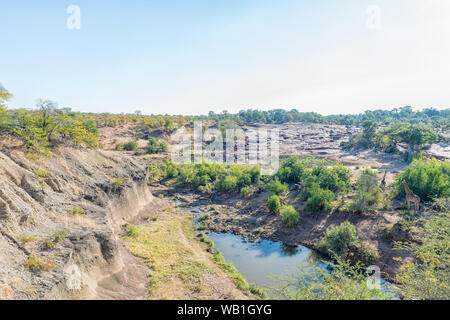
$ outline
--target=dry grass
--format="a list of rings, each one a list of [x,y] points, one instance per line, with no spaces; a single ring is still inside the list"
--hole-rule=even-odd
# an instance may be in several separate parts
[[[231,279],[225,274],[211,261],[210,256],[206,252],[206,245],[195,240],[192,217],[183,213],[167,212],[160,215],[158,219],[142,225],[134,226],[135,232],[133,236],[125,236],[124,238],[131,253],[144,258],[151,271],[149,282],[149,299],[220,299],[225,297],[240,298],[246,298],[234,285]]]

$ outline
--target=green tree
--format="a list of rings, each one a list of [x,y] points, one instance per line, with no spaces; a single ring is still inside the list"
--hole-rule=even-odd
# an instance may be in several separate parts
[[[133,151],[137,150],[138,146],[137,140],[132,140],[128,142],[123,145],[123,149],[129,151]]]
[[[373,141],[378,125],[378,123],[372,120],[365,120],[362,124],[363,131],[361,141],[361,145],[366,148],[369,148],[373,146]]]
[[[310,190],[311,194],[311,195],[306,202],[306,207],[309,211],[313,212],[317,212],[323,210],[327,210],[331,209],[331,203],[333,200],[335,196],[333,192],[329,190],[320,188],[316,185],[313,189]]]
[[[283,206],[280,211],[280,216],[281,214],[283,224],[288,227],[292,228],[298,225],[299,221],[299,214],[295,209],[293,206]]]
[[[276,194],[272,195],[267,199],[267,206],[271,213],[277,213],[279,212],[281,207],[281,203],[280,199]]]
[[[434,143],[438,137],[433,128],[430,126],[422,124],[402,124],[396,126],[396,129],[392,133],[394,140],[408,144],[409,147],[408,152],[408,161],[412,160],[412,157],[416,147],[425,144]]]
[[[350,207],[353,211],[364,212],[372,208],[376,208],[379,204],[382,199],[382,193],[381,189],[378,184],[377,176],[376,172],[369,169],[365,169],[362,173],[357,182],[355,188],[356,190],[353,202]]]
[[[11,120],[9,112],[6,107],[6,102],[10,99],[12,95],[0,84],[0,129],[8,127],[10,124]]]
[[[275,179],[271,181],[267,184],[267,188],[271,194],[280,195],[286,194],[288,192],[289,188],[287,184],[279,181],[278,177],[275,177]]]
[[[411,190],[425,201],[429,201],[433,198],[447,196],[450,192],[450,161],[439,161],[435,159],[424,160],[422,159],[414,159],[406,169],[397,176],[395,184],[395,188],[398,195],[403,197],[405,194],[402,179],[406,181]]]
[[[341,257],[346,257],[350,251],[352,247],[358,246],[359,242],[356,229],[354,225],[347,221],[346,221],[337,226],[332,226],[326,229],[324,238],[318,243],[318,248],[324,249],[329,253],[333,255],[334,254]]]
[[[147,146],[146,147],[147,152],[150,153],[154,154],[156,153],[165,152],[169,149],[168,148],[166,143],[162,141],[158,141],[156,138],[152,137],[153,138],[150,138]]]

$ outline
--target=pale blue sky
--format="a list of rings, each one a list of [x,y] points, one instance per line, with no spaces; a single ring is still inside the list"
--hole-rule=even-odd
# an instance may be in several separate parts
[[[268,109],[281,108],[324,113],[356,113],[367,109],[400,107],[408,104],[417,108],[432,107],[441,108],[450,107],[450,1],[446,0],[221,0],[100,1],[74,0],[9,1],[0,0],[0,82],[14,95],[10,107],[32,107],[38,98],[52,99],[60,105],[82,111],[107,112],[132,112],[139,109],[148,114],[196,114],[226,110],[233,112],[248,108]],[[67,30],[67,7],[73,4],[81,8],[81,30]],[[381,10],[379,30],[367,28],[367,9],[369,5],[378,5]]]

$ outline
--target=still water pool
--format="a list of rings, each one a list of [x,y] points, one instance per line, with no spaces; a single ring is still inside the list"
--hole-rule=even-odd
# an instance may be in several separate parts
[[[308,260],[319,265],[317,254],[312,250],[301,246],[295,247],[286,245],[280,242],[275,242],[264,240],[253,243],[247,241],[240,236],[229,234],[219,234],[214,233],[208,234],[208,238],[214,242],[215,248],[220,249],[226,261],[231,262],[246,279],[249,283],[254,283],[260,286],[272,286],[276,280],[271,277],[276,276],[282,276],[289,273],[295,274],[298,270],[300,266],[308,265]]]
[[[279,281],[279,277],[284,278],[288,275],[294,275],[299,272],[301,266],[305,272],[312,266],[317,266],[325,268],[326,264],[322,262],[326,259],[315,251],[303,246],[290,246],[280,242],[275,242],[267,240],[261,240],[252,243],[241,236],[232,234],[207,233],[207,238],[213,241],[215,249],[219,249],[227,262],[231,262],[236,268],[246,279],[250,283],[254,283],[260,287],[271,288],[277,287]],[[200,206],[190,207],[191,208],[180,207],[180,209],[190,212],[198,218],[201,211]],[[395,298],[397,298],[391,289],[389,283],[381,279],[382,291],[388,292]]]

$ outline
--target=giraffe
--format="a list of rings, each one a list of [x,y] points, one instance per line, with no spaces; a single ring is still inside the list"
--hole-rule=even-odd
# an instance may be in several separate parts
[[[411,202],[415,203],[414,204],[414,211],[419,211],[420,205],[420,197],[414,194],[410,188],[408,186],[405,180],[403,179],[402,178],[402,182],[404,186],[406,196],[407,206],[408,210],[410,210]]]
[[[380,185],[382,190],[385,191],[386,187],[386,180],[387,170],[385,170],[383,178]]]

